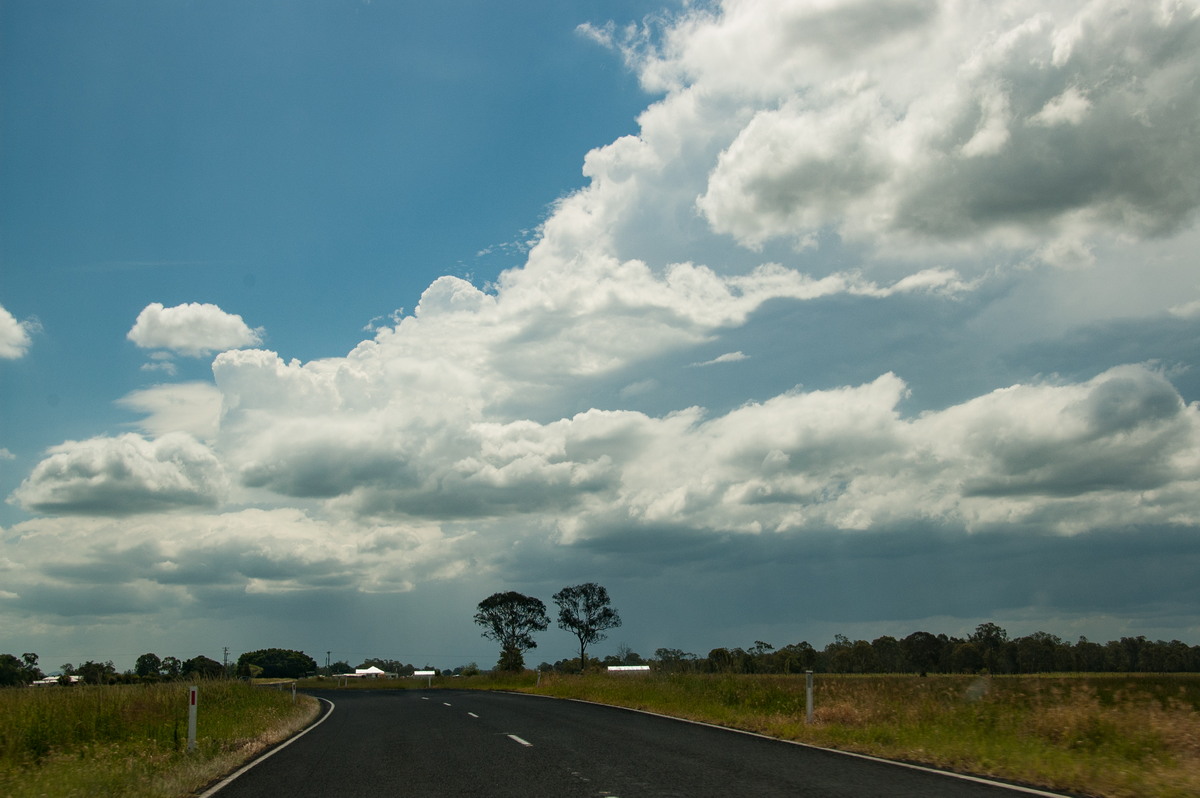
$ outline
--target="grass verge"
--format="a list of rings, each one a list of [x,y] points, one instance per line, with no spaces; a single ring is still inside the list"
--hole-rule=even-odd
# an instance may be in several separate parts
[[[761,733],[768,736],[1030,784],[1061,791],[1112,798],[1176,798],[1200,795],[1200,677],[1193,675],[1087,675],[988,677],[962,676],[842,676],[819,674],[815,678],[814,724],[805,723],[805,681],[803,676],[599,673],[583,676],[543,675],[537,685],[532,674],[488,681],[486,677],[454,680],[454,687],[515,690],[629,707]]]
[[[187,752],[188,685],[169,684],[0,690],[0,795],[15,798],[120,796],[124,798],[172,798],[192,794],[273,744],[286,738],[315,718],[319,706],[313,698],[284,691],[257,688],[239,681],[199,682],[197,751]]]

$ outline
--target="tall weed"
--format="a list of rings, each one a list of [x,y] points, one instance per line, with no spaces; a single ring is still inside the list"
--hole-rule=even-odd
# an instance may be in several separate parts
[[[197,751],[187,752],[187,685],[174,684],[0,689],[0,795],[16,798],[27,796],[124,796],[154,798],[177,796],[194,790],[306,722],[317,711],[314,699],[301,696],[294,704],[290,692],[257,689],[238,682],[214,681],[199,684]]]
[[[752,731],[791,740],[1017,781],[1065,791],[1117,798],[1182,798],[1200,793],[1200,675],[929,676],[889,675],[850,676],[819,674],[815,677],[814,723],[805,723],[805,677],[774,675],[663,674],[597,674],[580,676],[551,675],[542,678],[540,686],[517,687],[527,691],[625,706]]]

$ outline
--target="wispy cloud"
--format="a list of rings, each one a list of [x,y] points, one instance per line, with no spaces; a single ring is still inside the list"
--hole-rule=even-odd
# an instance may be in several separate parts
[[[720,364],[737,362],[748,359],[747,355],[740,351],[736,351],[723,354],[710,360],[690,364],[690,367],[703,367]]]

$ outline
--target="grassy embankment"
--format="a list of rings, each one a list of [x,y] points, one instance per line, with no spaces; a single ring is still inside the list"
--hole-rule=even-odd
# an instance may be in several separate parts
[[[177,683],[131,686],[18,688],[0,690],[0,795],[13,798],[120,796],[124,798],[174,798],[192,793],[268,746],[289,736],[317,715],[317,701],[300,695],[294,705],[291,692],[262,689],[238,682],[199,682],[197,751],[187,752],[187,686]]]
[[[442,681],[445,686],[516,690],[636,708],[751,731],[779,738],[1021,782],[1073,793],[1112,797],[1175,798],[1200,795],[1200,675],[1089,675],[986,677],[962,676],[815,676],[814,724],[806,725],[804,676],[733,675],[597,674],[585,676],[544,675],[536,687],[534,675],[489,681],[487,677]]]

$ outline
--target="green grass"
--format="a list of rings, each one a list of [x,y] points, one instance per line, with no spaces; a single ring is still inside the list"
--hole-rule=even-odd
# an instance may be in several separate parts
[[[188,687],[179,683],[123,686],[18,688],[0,690],[0,795],[15,798],[118,796],[133,798],[173,798],[191,793],[307,723],[317,712],[316,700],[300,695],[294,704],[291,692],[257,688],[238,682],[216,681],[199,683],[197,751],[187,752]]]
[[[986,677],[962,676],[815,676],[814,724],[805,723],[805,685],[804,676],[597,673],[584,676],[545,675],[536,687],[533,674],[488,682],[484,677],[453,680],[456,687],[516,690],[643,709],[811,744],[1006,779],[1063,791],[1117,798],[1181,798],[1200,794],[1200,675],[1086,675]]]

